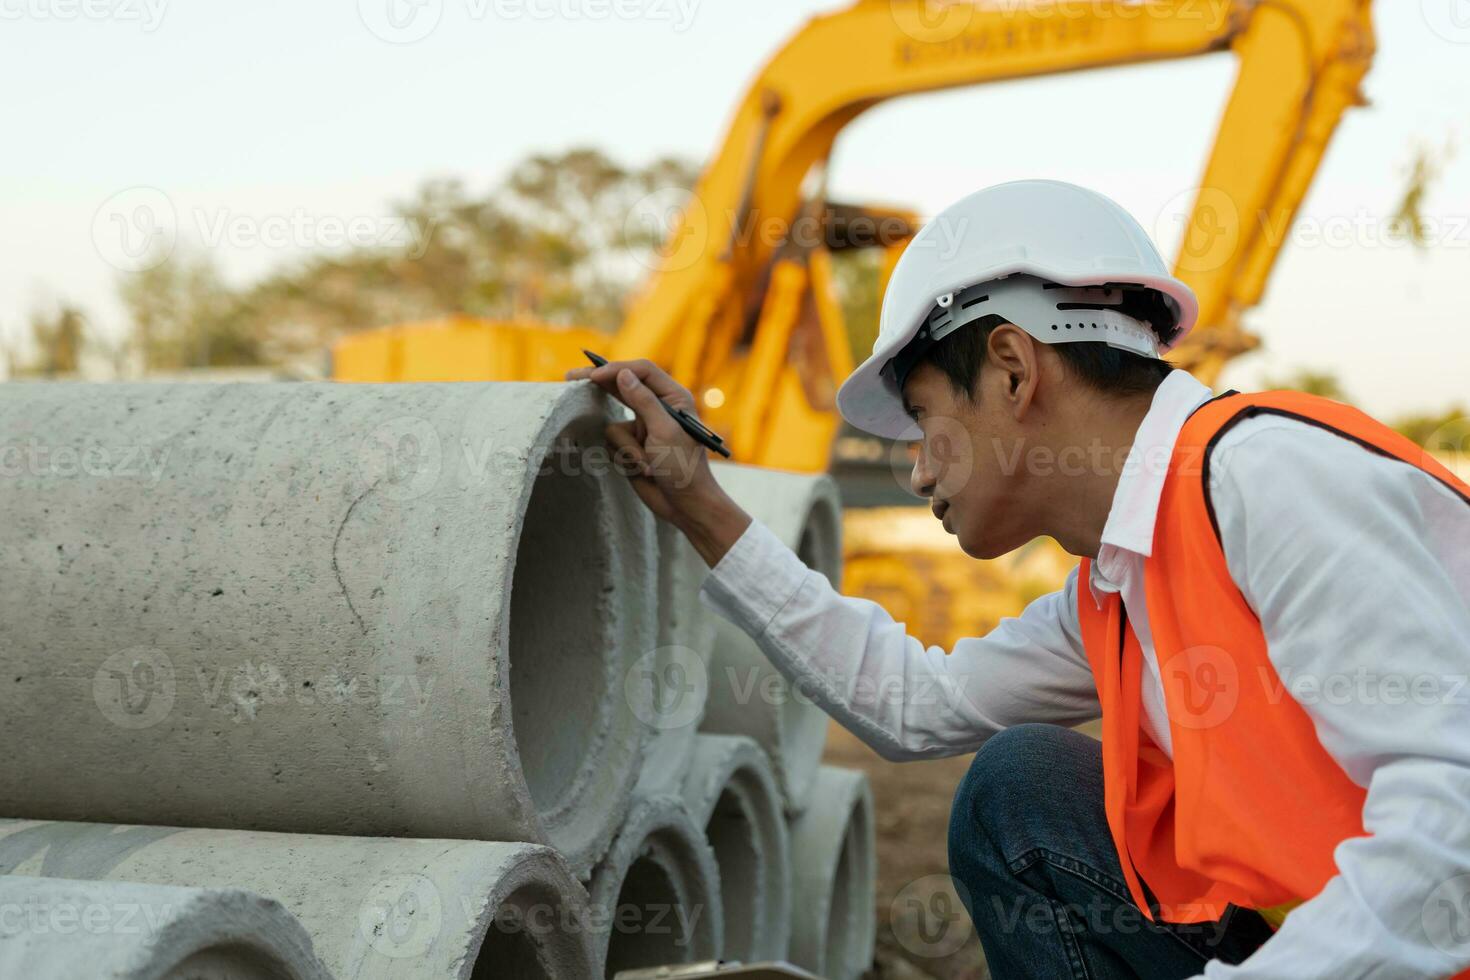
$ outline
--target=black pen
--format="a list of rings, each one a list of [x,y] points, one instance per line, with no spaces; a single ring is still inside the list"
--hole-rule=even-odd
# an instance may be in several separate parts
[[[694,415],[684,410],[673,407],[660,399],[660,403],[691,437],[709,449],[727,458],[731,457],[731,452],[725,445],[721,437],[708,428]],[[601,367],[608,363],[606,358],[583,348],[584,353],[595,367]]]

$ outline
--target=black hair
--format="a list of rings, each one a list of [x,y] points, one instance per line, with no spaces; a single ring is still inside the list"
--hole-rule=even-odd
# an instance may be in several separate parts
[[[1106,395],[1121,397],[1152,393],[1174,368],[1168,362],[1112,347],[1103,342],[1072,342],[1052,345],[1067,370],[1088,386]],[[918,362],[931,364],[944,373],[956,394],[972,398],[986,355],[988,339],[995,327],[1007,322],[1002,316],[992,315],[980,319],[935,342]]]

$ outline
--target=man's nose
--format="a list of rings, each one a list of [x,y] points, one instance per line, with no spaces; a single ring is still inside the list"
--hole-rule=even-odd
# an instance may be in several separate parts
[[[921,448],[916,457],[910,478],[910,488],[915,495],[925,498],[932,497],[938,480],[926,466],[926,455]]]

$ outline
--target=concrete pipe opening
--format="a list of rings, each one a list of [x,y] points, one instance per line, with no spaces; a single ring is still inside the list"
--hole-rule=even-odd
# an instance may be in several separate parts
[[[819,975],[839,980],[857,980],[871,966],[875,939],[874,898],[876,863],[871,795],[865,776],[860,772],[822,766],[815,779],[811,806],[792,823],[791,850],[795,870],[791,961]]]
[[[544,883],[531,883],[517,890],[502,902],[479,950],[470,980],[556,980],[573,976],[576,966],[562,961],[566,959],[551,943],[563,935],[566,928],[565,897]]]
[[[608,466],[603,428],[621,410],[590,384],[283,384],[0,386],[0,413],[19,435],[59,447],[147,447],[168,458],[151,480],[76,479],[42,471],[19,476],[0,519],[0,619],[11,634],[12,681],[0,688],[0,741],[13,750],[0,768],[0,810],[41,818],[363,836],[539,842],[556,848],[579,877],[588,874],[623,821],[647,735],[621,687],[633,662],[656,645],[654,524],[625,478]],[[54,779],[58,754],[69,760],[70,779]]]
[[[676,922],[664,929],[622,927],[615,917],[608,947],[605,976],[612,979],[620,970],[689,962],[689,937]],[[630,909],[638,910],[640,922],[646,910],[675,909],[679,903],[679,895],[668,868],[651,857],[636,860],[627,873],[617,899],[616,910]]]
[[[616,590],[604,502],[597,480],[582,473],[573,456],[555,452],[534,482],[519,541],[513,577],[510,622],[510,692],[513,731],[527,789],[537,810],[545,815],[562,809],[575,797],[589,769],[599,763],[598,733],[606,729],[610,700],[606,651],[617,643],[610,627],[617,613],[605,607]],[[564,447],[570,438],[566,433],[558,439]]]
[[[851,976],[855,966],[860,973],[864,965],[847,963],[856,944],[854,934],[862,925],[854,921],[853,890],[860,885],[854,879],[856,859],[854,837],[850,832],[844,840],[833,881],[826,930],[826,940],[823,960],[835,976]]]
[[[675,796],[636,799],[622,828],[592,877],[590,892],[593,912],[604,939],[604,976],[611,978],[621,970],[718,959],[722,949],[723,915],[714,856],[683,802]]]
[[[315,954],[309,932],[277,902],[241,889],[176,887],[126,882],[102,882],[0,875],[0,909],[27,910],[58,922],[64,918],[91,923],[99,910],[116,915],[109,928],[9,928],[0,948],[0,977],[107,977],[116,980],[195,980],[203,976],[236,980],[329,980],[330,975]],[[142,924],[126,929],[122,924],[122,913]]]
[[[0,819],[0,899],[16,867],[41,865],[54,875],[108,875],[107,887],[122,883],[213,891],[228,886],[278,901],[312,938],[316,955],[332,975],[357,980],[422,977],[468,980],[487,977],[521,980],[585,980],[596,975],[601,939],[589,930],[587,895],[561,855],[544,846],[531,844],[313,835]]]
[[[722,905],[727,911],[725,926],[726,953],[729,958],[749,961],[755,943],[757,921],[751,912],[760,908],[761,889],[761,855],[752,816],[736,792],[724,792],[720,797],[706,827],[706,836],[714,853],[719,870]]]
[[[684,801],[697,823],[701,823],[719,870],[721,905],[724,915],[724,954],[727,959],[755,962],[786,958],[790,935],[790,868],[787,829],[782,813],[781,797],[766,754],[750,738],[702,734],[697,738],[690,772],[683,786]]]

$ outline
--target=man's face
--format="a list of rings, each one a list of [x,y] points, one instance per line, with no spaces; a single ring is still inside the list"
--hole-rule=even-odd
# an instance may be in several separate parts
[[[974,400],[955,392],[946,374],[927,362],[914,369],[904,384],[905,405],[922,432],[911,477],[911,491],[931,500],[931,509],[967,554],[977,558],[993,558],[1020,547],[1038,533],[1029,526],[1019,499],[1020,470],[1007,446],[1022,446],[1022,435],[1014,419],[1001,409],[1002,398],[984,398],[985,367]]]

